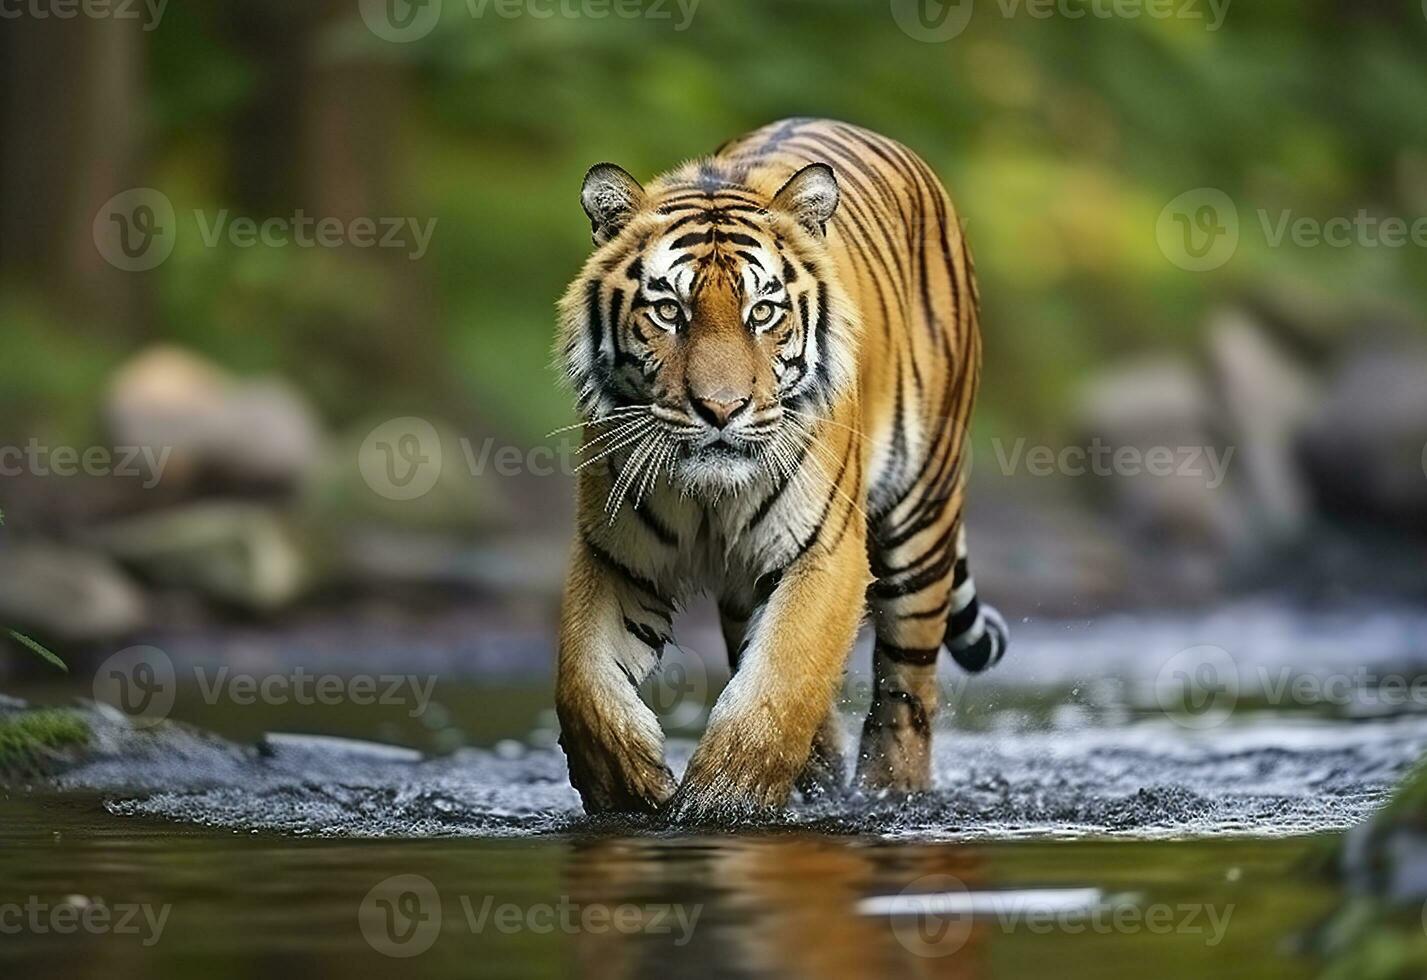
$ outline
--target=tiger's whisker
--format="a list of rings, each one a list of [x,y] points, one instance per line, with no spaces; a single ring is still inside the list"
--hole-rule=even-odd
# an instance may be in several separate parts
[[[654,424],[652,420],[648,425],[626,436],[616,443],[601,450],[598,454],[583,461],[574,468],[577,472],[594,463],[625,447],[638,442],[645,437]]]

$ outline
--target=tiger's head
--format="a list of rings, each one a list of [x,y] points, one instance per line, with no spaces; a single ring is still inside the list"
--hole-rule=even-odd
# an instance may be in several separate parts
[[[557,359],[576,389],[580,412],[594,431],[592,452],[629,453],[624,467],[666,472],[686,492],[712,497],[747,486],[760,472],[785,472],[801,437],[855,382],[855,337],[851,309],[836,276],[825,235],[840,198],[835,174],[826,164],[812,164],[793,174],[775,194],[759,193],[702,160],[645,188],[618,166],[600,163],[586,174],[580,201],[591,222],[595,250],[561,301]]]

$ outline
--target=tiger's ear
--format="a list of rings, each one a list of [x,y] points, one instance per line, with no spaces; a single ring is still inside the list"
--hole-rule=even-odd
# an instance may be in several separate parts
[[[790,178],[778,192],[771,203],[772,207],[786,212],[812,234],[825,235],[825,227],[836,209],[839,199],[839,190],[835,174],[831,167],[823,163],[813,163],[801,169]]]
[[[614,238],[630,219],[643,205],[646,193],[638,181],[620,167],[610,163],[600,163],[590,168],[584,179],[581,194],[581,204],[591,223],[593,241],[598,246]]]

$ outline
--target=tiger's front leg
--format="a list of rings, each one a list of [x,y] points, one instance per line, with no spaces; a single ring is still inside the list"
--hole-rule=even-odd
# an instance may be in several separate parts
[[[575,544],[564,595],[555,704],[561,728],[560,743],[567,756],[571,780],[589,813],[656,810],[674,792],[674,779],[663,758],[663,734],[655,714],[639,697],[638,688],[655,666],[669,632],[671,608],[650,587],[582,539]]]
[[[809,759],[812,743],[832,704],[863,614],[865,590],[870,578],[865,551],[865,529],[858,515],[849,514],[834,548],[806,553],[784,572],[754,622],[738,670],[714,706],[707,729],[667,810],[670,818],[681,821],[722,822],[760,815],[784,806]],[[835,520],[828,534],[838,531]]]

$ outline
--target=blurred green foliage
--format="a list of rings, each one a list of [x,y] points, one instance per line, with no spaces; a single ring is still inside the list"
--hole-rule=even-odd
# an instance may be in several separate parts
[[[1076,383],[1108,358],[1163,349],[1192,350],[1209,307],[1257,289],[1288,291],[1307,308],[1422,305],[1427,267],[1421,248],[1269,247],[1257,209],[1323,218],[1366,210],[1413,219],[1427,213],[1427,22],[1417,4],[1239,0],[1216,32],[1202,19],[1036,17],[1010,0],[982,0],[965,34],[941,44],[906,36],[880,0],[703,0],[686,31],[663,19],[471,16],[465,3],[448,0],[438,29],[414,44],[389,44],[365,30],[355,5],[309,26],[312,63],[381,74],[387,126],[378,134],[392,178],[371,205],[382,213],[438,218],[431,253],[405,271],[342,251],[208,247],[190,235],[152,276],[156,314],[134,335],[77,347],[65,337],[70,326],[10,281],[0,305],[8,330],[0,386],[62,426],[90,417],[104,372],[140,340],[178,340],[242,370],[277,370],[306,386],[337,422],[386,407],[477,414],[528,438],[567,418],[567,399],[548,365],[554,302],[589,247],[576,189],[590,163],[611,159],[644,178],[755,126],[789,114],[840,117],[897,137],[923,155],[945,179],[963,214],[982,278],[988,356],[981,424],[1061,426]],[[171,7],[162,26],[147,37],[149,178],[184,211],[230,209],[262,218],[272,203],[234,200],[235,174],[246,153],[286,153],[276,141],[249,148],[252,112],[293,80],[274,76],[252,43],[235,43],[233,4],[199,0]],[[1159,211],[1185,189],[1220,187],[1238,204],[1244,235],[1234,260],[1210,273],[1187,273],[1165,259],[1154,238]],[[316,16],[253,0],[270,18]]]

